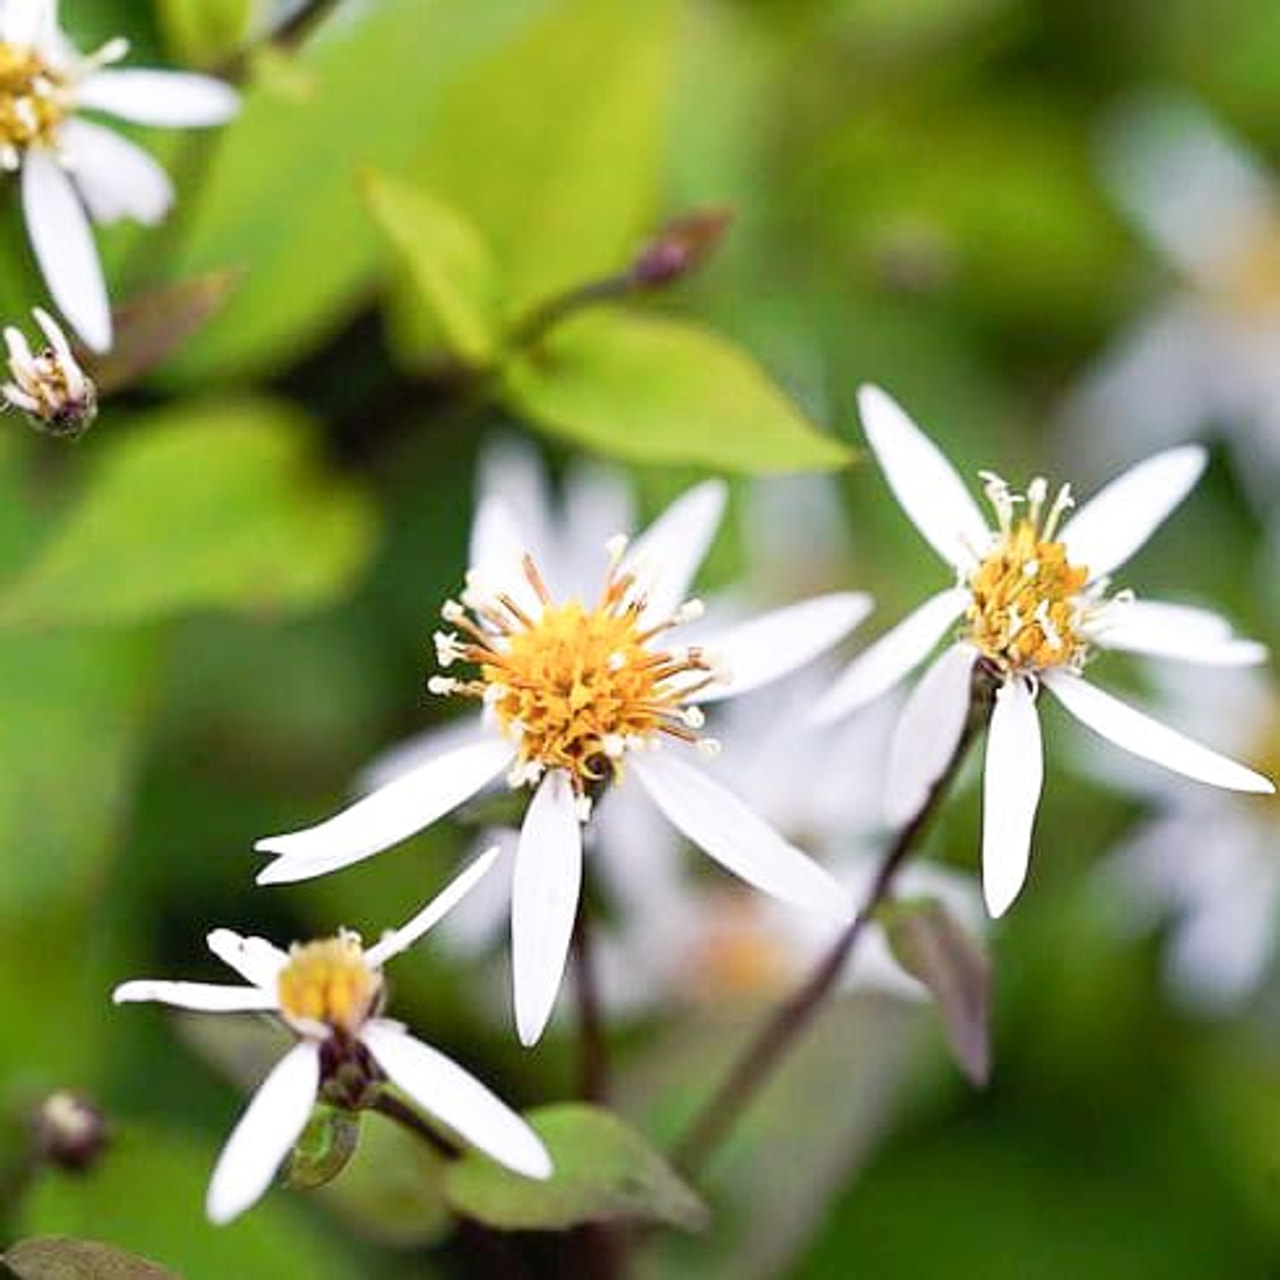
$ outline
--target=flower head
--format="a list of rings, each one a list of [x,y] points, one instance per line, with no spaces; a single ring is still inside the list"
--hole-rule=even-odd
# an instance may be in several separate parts
[[[839,885],[695,763],[715,749],[701,733],[702,704],[768,683],[816,656],[850,631],[870,608],[863,595],[835,594],[795,604],[683,646],[673,643],[674,632],[701,612],[685,593],[718,525],[724,489],[711,482],[687,492],[634,543],[616,537],[594,552],[597,586],[584,592],[574,574],[550,537],[547,556],[539,556],[503,498],[488,494],[479,505],[473,536],[472,564],[462,601],[447,603],[436,649],[441,668],[467,672],[433,677],[429,686],[436,694],[479,701],[482,712],[462,739],[417,761],[345,811],[311,829],[258,841],[258,848],[279,856],[258,878],[268,884],[309,878],[366,858],[437,820],[504,773],[512,787],[534,790],[523,820],[513,874],[512,907],[513,964],[517,1028],[525,1044],[538,1039],[551,1012],[564,968],[579,896],[584,825],[597,799],[614,783],[637,784],[670,822],[719,862],[755,886],[794,905],[843,919],[852,909]]]
[[[269,1074],[241,1118],[219,1157],[208,1191],[207,1212],[213,1222],[227,1222],[258,1201],[303,1130],[317,1097],[354,1109],[367,1105],[388,1079],[449,1128],[500,1163],[528,1177],[549,1177],[552,1163],[540,1140],[521,1118],[452,1061],[408,1033],[402,1025],[381,1016],[385,988],[381,970],[386,961],[416,941],[472,889],[492,867],[497,851],[482,856],[407,924],[366,950],[356,934],[342,930],[336,937],[294,946],[286,953],[265,940],[219,928],[208,935],[208,947],[247,981],[245,987],[145,980],[128,982],[114,990],[114,1002],[155,1001],[181,1008],[214,1012],[261,1011],[276,1014],[299,1040]]]
[[[0,395],[9,406],[22,411],[37,428],[52,435],[77,438],[92,426],[97,414],[97,393],[93,382],[81,369],[60,326],[47,312],[37,307],[33,313],[48,345],[33,353],[22,333],[11,326],[4,330],[12,381],[0,387]]]
[[[1187,446],[1155,455],[1115,480],[1068,520],[1072,498],[1064,487],[1050,503],[1046,481],[1036,479],[1023,496],[988,474],[986,489],[997,516],[992,531],[951,465],[890,398],[872,386],[859,396],[863,421],[873,452],[900,503],[923,536],[954,572],[958,582],[925,602],[854,661],[818,708],[819,719],[832,720],[876,698],[926,658],[947,632],[955,636],[918,685],[904,708],[890,751],[885,806],[891,821],[902,822],[916,812],[951,757],[969,712],[973,672],[978,664],[997,688],[988,734],[984,787],[983,878],[988,910],[997,917],[1010,907],[1026,878],[1033,822],[1043,779],[1041,740],[1035,701],[1043,686],[1077,719],[1127,750],[1203,782],[1236,790],[1272,792],[1268,779],[1193,742],[1096,688],[1082,673],[1095,650],[1108,648],[1222,666],[1256,664],[1266,656],[1262,646],[1237,638],[1225,620],[1190,606],[1136,600],[1130,591],[1111,592],[1109,576],[1141,546],[1197,481],[1205,462],[1203,450]]]
[[[110,309],[89,221],[108,223],[127,217],[150,225],[163,217],[172,201],[172,187],[166,174],[146,152],[118,134],[79,117],[82,110],[98,111],[143,125],[206,126],[223,123],[236,113],[239,98],[229,86],[209,77],[187,73],[113,69],[128,52],[128,41],[115,38],[90,55],[78,54],[58,26],[56,0],[6,0],[0,7],[0,169],[21,173],[23,211],[31,243],[54,301],[89,347],[105,351],[113,341]]]

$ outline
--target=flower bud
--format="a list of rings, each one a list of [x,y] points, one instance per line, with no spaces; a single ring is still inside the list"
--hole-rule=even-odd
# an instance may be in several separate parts
[[[34,1117],[35,1143],[38,1156],[46,1163],[65,1171],[79,1173],[87,1172],[97,1163],[108,1143],[107,1127],[101,1111],[82,1095],[68,1090],[59,1090],[46,1098],[39,1106]]]
[[[48,313],[36,307],[33,314],[47,341],[43,349],[33,354],[24,335],[13,326],[3,330],[12,381],[0,386],[0,396],[7,405],[24,413],[33,427],[47,434],[74,439],[82,435],[93,423],[97,414],[97,393],[94,384],[78,365],[63,331]]]
[[[732,215],[725,209],[707,209],[695,211],[672,220],[640,252],[634,262],[630,275],[635,286],[641,288],[657,288],[673,282],[697,269],[718,244],[728,227]]]

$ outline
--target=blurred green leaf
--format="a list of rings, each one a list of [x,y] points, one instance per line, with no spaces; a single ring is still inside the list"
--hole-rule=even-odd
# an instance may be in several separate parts
[[[234,52],[245,38],[255,9],[255,0],[158,0],[158,18],[165,43],[179,61],[198,66],[211,66]]]
[[[482,366],[492,358],[500,338],[500,289],[497,269],[480,234],[461,213],[409,184],[370,171],[363,185],[366,203],[411,286],[413,299],[440,331],[449,349],[465,362]]]
[[[177,1274],[145,1259],[99,1242],[67,1238],[44,1238],[20,1241],[6,1250],[2,1260],[21,1280],[177,1280]]]
[[[983,1085],[989,1078],[991,1061],[989,1015],[990,993],[990,962],[980,943],[963,927],[940,901],[931,898],[885,902],[875,914],[884,928],[891,951],[900,964],[930,990],[941,1018],[946,1038],[959,1066],[974,1084]]]
[[[97,455],[82,496],[33,561],[0,596],[0,624],[19,627],[133,623],[199,608],[221,607],[257,611],[315,607],[348,587],[371,553],[375,526],[373,511],[361,493],[327,475],[316,465],[307,422],[295,412],[277,404],[248,402],[169,410],[114,438]]]
[[[743,473],[835,468],[851,460],[849,448],[817,431],[743,350],[713,333],[687,323],[613,309],[585,312],[556,328],[541,348],[514,359],[506,372],[508,400],[551,433],[619,458],[648,463],[694,463]]]
[[[675,0],[559,0],[536,26],[483,63],[451,93],[431,137],[423,171],[432,190],[472,218],[491,244],[508,281],[512,310],[518,311],[593,276],[615,269],[654,221],[674,40]]]
[[[542,1181],[521,1177],[476,1153],[469,1153],[451,1167],[446,1179],[446,1195],[454,1211],[501,1230],[559,1230],[590,1222],[660,1223],[686,1230],[699,1230],[708,1218],[704,1204],[647,1141],[609,1112],[581,1104],[562,1104],[528,1112],[527,1119],[545,1142],[556,1167],[552,1178]]]
[[[315,1107],[282,1172],[282,1184],[292,1189],[313,1190],[326,1185],[341,1174],[355,1154],[360,1140],[361,1116],[347,1109],[320,1104]]]

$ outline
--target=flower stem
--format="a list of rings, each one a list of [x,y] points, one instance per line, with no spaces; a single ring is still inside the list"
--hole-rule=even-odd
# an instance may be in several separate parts
[[[580,1048],[578,1093],[581,1098],[590,1102],[604,1102],[608,1092],[609,1065],[607,1036],[602,1012],[592,937],[592,923],[589,903],[584,899],[580,906],[573,935],[574,973],[578,1004]]]
[[[970,748],[987,722],[991,703],[990,679],[980,666],[975,668],[968,718],[949,761],[916,814],[899,831],[885,853],[873,881],[857,913],[808,978],[769,1017],[731,1067],[719,1087],[694,1118],[672,1150],[673,1163],[688,1177],[699,1175],[786,1054],[794,1046],[832,989],[879,906],[887,899],[897,875],[951,787]]]
[[[456,1160],[461,1154],[460,1149],[425,1121],[421,1115],[395,1095],[384,1088],[379,1088],[369,1108],[392,1120],[427,1144],[437,1155],[446,1160]]]

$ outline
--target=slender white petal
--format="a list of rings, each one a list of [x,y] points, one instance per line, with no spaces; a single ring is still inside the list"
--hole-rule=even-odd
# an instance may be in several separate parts
[[[244,936],[224,927],[210,932],[205,939],[211,952],[256,987],[274,991],[280,971],[288,962],[288,954],[265,939],[254,936]]]
[[[581,459],[571,466],[564,483],[560,526],[561,566],[566,574],[566,593],[581,593],[585,598],[599,589],[599,550],[612,538],[634,528],[635,516],[629,487],[623,474],[616,469],[588,459]]]
[[[930,667],[909,696],[896,727],[890,748],[883,809],[886,822],[895,827],[917,815],[954,754],[970,708],[972,670],[978,654],[969,645],[959,644],[949,647]]]
[[[1226,789],[1255,793],[1272,793],[1275,789],[1271,780],[1189,739],[1094,686],[1078,676],[1063,671],[1044,674],[1042,681],[1074,717],[1087,727],[1126,750],[1193,779]]]
[[[491,732],[478,716],[468,715],[442,725],[434,726],[386,749],[362,769],[357,779],[357,790],[362,794],[368,794],[410,771],[461,748],[489,739]]]
[[[496,499],[508,514],[514,528],[537,560],[538,567],[555,595],[562,590],[557,556],[552,554],[556,546],[554,511],[546,474],[537,448],[529,442],[513,438],[504,438],[484,449],[478,459],[476,489],[477,497],[477,525],[473,532],[473,567],[476,563],[477,543],[485,540],[486,534],[479,526],[480,515],[487,499]],[[597,566],[607,534],[597,539]]]
[[[273,1010],[278,1007],[278,998],[274,992],[264,990],[256,986],[229,986],[190,982],[137,980],[124,983],[114,990],[112,997],[114,1003],[145,1002],[158,1002],[175,1007],[208,1012],[231,1012]]]
[[[254,1096],[225,1145],[213,1173],[206,1200],[206,1212],[213,1223],[227,1223],[254,1204],[270,1186],[275,1173],[296,1142],[310,1117],[320,1079],[319,1044],[305,1040],[290,1050],[273,1069]]]
[[[1215,613],[1186,605],[1145,600],[1116,604],[1104,612],[1097,625],[1088,629],[1088,639],[1105,648],[1221,666],[1248,666],[1265,662],[1268,651],[1264,645],[1235,636],[1228,622]]]
[[[544,1179],[552,1175],[553,1165],[544,1144],[526,1121],[465,1070],[438,1051],[416,1039],[395,1024],[384,1020],[375,1020],[366,1025],[360,1037],[389,1078],[425,1110],[440,1119],[457,1134],[496,1161],[529,1178]]]
[[[889,485],[905,513],[935,552],[956,569],[968,569],[984,554],[991,540],[989,526],[959,475],[935,444],[918,428],[896,402],[878,387],[865,385],[859,389],[859,408],[865,433]]]
[[[17,45],[41,46],[54,23],[56,8],[55,0],[6,0],[0,7],[0,40]]]
[[[504,498],[487,493],[480,502],[473,520],[471,535],[469,581],[488,594],[506,594],[530,617],[539,618],[542,608],[541,601],[524,571],[525,556],[532,555],[536,561],[540,548],[533,547]]]
[[[70,120],[63,126],[60,137],[66,164],[93,220],[99,223],[110,223],[126,217],[151,226],[163,219],[173,201],[173,187],[166,172],[145,150],[108,128],[83,120]]]
[[[1072,563],[1087,567],[1093,580],[1109,574],[1132,556],[1190,492],[1202,473],[1208,456],[1201,446],[1185,445],[1158,453],[1125,471],[1093,497],[1064,525],[1061,535]]]
[[[714,660],[728,669],[728,682],[714,685],[694,695],[691,701],[710,702],[736,696],[780,678],[815,659],[845,637],[868,615],[873,605],[870,597],[862,593],[836,593],[814,598],[769,612],[706,638],[703,645]]]
[[[984,773],[982,852],[983,893],[989,913],[994,919],[1003,915],[1013,903],[1025,882],[1029,860],[1032,831],[1043,780],[1043,758],[1040,725],[1033,697],[1023,680],[1015,678],[999,688],[989,726]]]
[[[744,881],[788,903],[839,920],[850,918],[854,909],[848,895],[828,872],[777,833],[745,805],[737,796],[696,768],[677,758],[673,751],[661,750],[650,753],[637,752],[629,756],[630,767],[662,813],[692,842]]]
[[[579,900],[582,864],[582,833],[568,776],[558,769],[546,774],[528,807],[521,830],[513,876],[511,921],[514,999],[517,1028],[522,1045],[537,1043],[552,1012],[564,973]]]
[[[112,323],[106,288],[87,213],[69,177],[51,153],[35,147],[28,152],[23,162],[22,197],[24,218],[33,249],[50,292],[59,309],[90,348],[101,353],[111,347]]]
[[[713,540],[723,512],[727,494],[726,486],[720,481],[707,481],[689,490],[669,506],[632,544],[624,558],[622,567],[636,575],[637,583],[647,599],[646,615],[656,619],[666,618],[684,601],[694,578]]]
[[[926,658],[965,608],[970,596],[962,588],[951,588],[928,599],[903,620],[875,641],[854,660],[828,692],[817,701],[813,714],[814,723],[829,723],[868,703],[895,685]]]
[[[514,748],[499,738],[473,744],[432,760],[401,776],[317,826],[297,832],[260,839],[255,846],[259,851],[283,855],[258,875],[259,884],[281,883],[310,878],[359,861],[402,841],[460,805],[503,770],[513,758]]]
[[[403,951],[419,939],[465,898],[494,866],[501,850],[496,846],[487,850],[474,860],[401,929],[389,931],[373,946],[366,951],[365,958],[370,967],[379,968],[391,957]]]
[[[223,124],[235,116],[239,108],[239,95],[231,86],[215,78],[192,73],[130,68],[101,70],[81,82],[76,90],[78,106],[99,110],[138,124],[175,127],[203,127]]]

